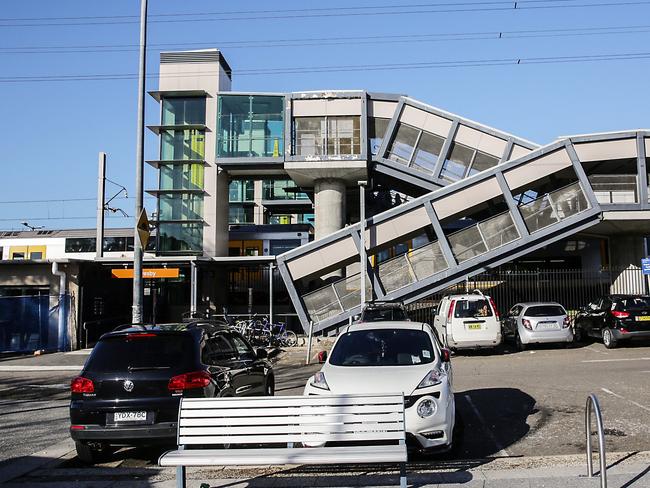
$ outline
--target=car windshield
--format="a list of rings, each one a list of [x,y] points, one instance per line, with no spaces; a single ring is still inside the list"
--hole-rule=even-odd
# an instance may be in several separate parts
[[[620,298],[616,300],[614,309],[619,311],[624,310],[638,310],[650,308],[650,297],[636,296],[638,297],[632,297]]]
[[[434,349],[428,334],[420,330],[388,329],[372,329],[350,332],[346,333],[339,338],[330,356],[330,364],[337,366],[400,366],[426,364],[435,361]]]
[[[129,370],[146,369],[183,369],[192,367],[194,342],[190,336],[178,334],[135,334],[113,336],[100,340],[95,346],[84,369],[90,371],[113,372],[124,372]]]
[[[524,316],[532,317],[536,317],[557,316],[566,315],[564,308],[558,305],[541,305],[537,306],[531,306],[525,311]]]
[[[404,321],[409,320],[404,310],[400,307],[379,307],[375,308],[366,308],[362,314],[361,321],[366,322],[389,321]]]
[[[491,308],[487,299],[465,300],[457,300],[454,309],[454,317],[457,318],[490,317],[493,315]]]

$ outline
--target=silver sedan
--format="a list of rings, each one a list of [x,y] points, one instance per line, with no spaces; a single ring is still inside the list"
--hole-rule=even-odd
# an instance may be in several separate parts
[[[514,339],[517,349],[524,350],[529,344],[540,343],[569,343],[573,341],[573,335],[567,313],[563,306],[554,302],[536,302],[532,303],[518,303],[512,307],[502,321],[502,335]]]

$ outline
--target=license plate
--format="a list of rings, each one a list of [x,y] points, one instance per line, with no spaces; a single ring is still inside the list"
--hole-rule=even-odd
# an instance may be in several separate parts
[[[650,321],[650,316],[637,316],[636,319],[638,321]]]
[[[117,424],[117,422],[130,422],[147,421],[147,411],[136,411],[134,412],[114,412],[114,420]]]
[[[537,330],[546,330],[557,329],[558,327],[557,323],[553,322],[546,322],[544,323],[538,323],[536,329]]]
[[[467,328],[468,329],[472,330],[476,330],[481,329],[481,324],[479,323],[469,323],[471,324],[466,324]]]

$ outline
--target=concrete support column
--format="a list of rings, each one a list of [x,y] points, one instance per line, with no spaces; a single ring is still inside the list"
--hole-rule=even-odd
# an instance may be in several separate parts
[[[340,179],[328,178],[315,180],[314,185],[315,221],[315,239],[317,240],[343,228],[345,223],[346,186],[344,181]]]

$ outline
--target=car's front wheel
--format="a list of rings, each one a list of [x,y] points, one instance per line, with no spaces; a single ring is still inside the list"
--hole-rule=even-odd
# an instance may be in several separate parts
[[[603,340],[603,344],[604,344],[606,348],[611,349],[615,348],[617,346],[617,342],[611,329],[607,328],[605,329],[604,329],[602,334]]]

